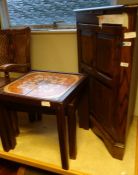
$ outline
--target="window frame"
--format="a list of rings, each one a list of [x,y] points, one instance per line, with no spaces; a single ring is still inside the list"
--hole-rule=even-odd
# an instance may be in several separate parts
[[[63,24],[63,26],[61,21],[56,21],[51,24],[41,25],[26,25],[32,28],[30,29],[33,31],[40,31],[44,32],[44,31],[48,32],[52,31],[53,33],[56,29],[58,31],[57,33],[61,31],[61,32],[64,31],[62,32],[69,31],[76,31],[76,25],[72,24],[73,25]],[[16,28],[25,27],[25,25],[16,26],[12,27],[10,24],[10,18],[8,10],[8,4],[7,0],[0,0],[0,7],[1,23],[1,27],[2,29],[11,28]],[[117,4],[117,0],[111,0],[111,4],[113,5]]]
[[[1,0],[0,3],[0,9],[1,23],[1,28],[3,29],[11,27],[10,26],[10,19],[8,11],[7,1],[5,0]]]

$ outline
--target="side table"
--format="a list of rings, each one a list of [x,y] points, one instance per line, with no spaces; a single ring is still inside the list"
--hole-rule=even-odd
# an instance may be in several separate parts
[[[17,123],[16,116],[12,115],[16,112],[13,111],[41,112],[46,113],[52,113],[56,114],[59,142],[61,158],[62,166],[63,169],[69,169],[68,157],[76,159],[76,118],[75,113],[77,108],[78,110],[80,127],[85,129],[89,129],[88,99],[87,89],[88,77],[82,74],[63,73],[46,71],[33,71],[16,80],[0,89],[0,133],[4,150],[7,151],[14,148],[16,144],[16,137],[18,129]],[[66,115],[68,119],[68,134],[67,136]],[[68,153],[68,142],[69,144],[69,156]]]

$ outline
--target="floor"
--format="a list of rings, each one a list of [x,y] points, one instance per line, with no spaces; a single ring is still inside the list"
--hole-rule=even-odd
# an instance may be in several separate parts
[[[76,174],[99,175],[134,175],[135,165],[135,159],[136,137],[136,123],[137,119],[135,118],[130,129],[127,141],[126,150],[124,157],[122,161],[112,158],[102,141],[90,130],[84,130],[77,127],[77,147],[78,151],[76,160],[70,160],[70,170]],[[16,148],[8,153],[4,153],[0,144],[0,157],[11,159],[15,159],[15,161],[22,161],[26,164],[31,164],[29,165],[41,167],[41,169],[47,169],[49,165],[49,167],[57,167],[57,169],[61,169],[60,155],[59,152],[56,122],[55,116],[43,116],[43,120],[41,122],[29,123],[29,122],[26,116],[20,118],[21,127],[20,128],[21,132],[17,140],[17,144]],[[63,174],[67,175],[67,172],[63,172]],[[24,175],[30,175],[29,173]]]

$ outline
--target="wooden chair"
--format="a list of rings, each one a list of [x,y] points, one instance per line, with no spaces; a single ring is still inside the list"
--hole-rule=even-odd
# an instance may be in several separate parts
[[[24,27],[26,28],[14,29],[4,29],[0,30],[0,74],[1,72],[0,81],[0,87],[1,87],[9,83],[15,79],[10,74],[11,72],[20,73],[26,73],[31,70],[30,57],[30,37],[31,31],[29,27]],[[18,135],[19,131],[17,127],[16,129],[16,124],[14,127],[16,135]],[[14,113],[13,111],[14,117],[15,115],[14,120],[16,119],[17,120],[17,113]],[[9,120],[11,121],[10,123],[11,125],[17,121],[13,121],[15,122],[12,122],[12,118]],[[31,118],[32,114],[29,114],[29,119]]]
[[[16,29],[6,29],[0,30],[0,72],[4,72],[4,76],[0,78],[0,87],[12,81],[12,79],[9,73],[12,72],[25,73],[29,71],[31,67],[30,60],[30,28],[28,27],[24,28]]]

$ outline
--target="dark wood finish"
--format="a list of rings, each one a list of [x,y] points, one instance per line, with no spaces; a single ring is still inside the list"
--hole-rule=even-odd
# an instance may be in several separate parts
[[[23,73],[29,72],[31,68],[30,59],[30,47],[31,35],[31,31],[29,27],[24,27],[26,28],[10,29],[1,29],[0,32],[0,72],[2,72],[4,73],[4,77],[0,77],[0,87],[1,87],[14,80],[16,79],[11,76],[10,77],[10,72]],[[29,114],[29,118],[31,114]]]
[[[76,99],[75,99],[70,103],[69,103],[67,108],[67,112],[68,118],[67,116],[68,122],[68,127],[69,125],[68,129],[69,143],[69,152],[70,158],[75,159],[76,159],[77,152],[76,137],[76,113],[75,115],[76,109]]]
[[[9,151],[10,149],[14,149],[16,144],[16,138],[15,140],[16,133],[13,127],[13,121],[15,120],[11,120],[11,113],[7,112],[9,111],[1,105],[0,108],[0,115],[1,113],[0,120],[0,135],[3,147],[3,148],[5,151]],[[4,117],[6,116],[7,116],[9,117]],[[3,117],[1,117],[2,115]]]
[[[30,52],[31,34],[31,29],[28,27],[23,27],[25,28],[11,29],[1,29],[0,32],[0,72],[2,72],[4,73],[4,77],[0,77],[0,87],[1,87],[16,79],[11,76],[10,77],[10,72],[21,73],[26,73],[30,71],[31,69],[30,56]],[[35,120],[41,119],[41,116],[37,114],[33,113],[28,113],[30,122],[37,121]],[[35,114],[36,117],[34,117]]]
[[[87,86],[85,86],[83,90],[85,92],[82,92],[80,98],[81,96],[81,100],[79,99],[78,103],[77,101],[78,109],[79,123],[79,127],[87,130],[90,128],[89,115],[89,110],[88,97],[88,83]],[[87,93],[83,93],[86,92],[87,92]]]
[[[78,54],[79,62],[79,72],[87,73],[89,76],[89,100],[90,112],[91,128],[97,135],[101,137],[108,149],[112,156],[119,159],[122,159],[124,154],[126,138],[127,136],[128,130],[132,120],[134,105],[129,103],[130,99],[130,88],[132,76],[133,50],[134,52],[134,38],[125,38],[124,35],[127,32],[136,32],[136,27],[137,5],[127,6],[118,6],[97,8],[77,10],[76,12],[77,24]],[[125,27],[120,24],[111,24],[103,23],[101,27],[98,19],[100,15],[122,14],[125,13],[128,15],[128,27]],[[123,43],[128,42],[132,45],[128,46],[124,46]],[[129,112],[131,107],[131,113]]]
[[[19,164],[9,161],[2,159],[0,159],[0,175],[24,175],[19,173],[20,164]]]
[[[67,138],[68,140],[66,121],[66,114],[70,119],[68,120],[69,140],[70,158],[76,158],[76,125],[75,127],[76,119],[75,113],[78,106],[77,101],[80,101],[81,104],[87,104],[87,98],[81,98],[81,94],[84,96],[88,96],[83,94],[88,93],[85,90],[85,86],[87,86],[88,81],[87,76],[80,74],[62,73],[43,71],[33,71],[2,88],[1,87],[0,94],[0,120],[1,137],[4,150],[8,151],[13,148],[13,140],[15,144],[15,137],[18,133],[18,128],[17,124],[16,115],[13,115],[13,111],[25,111],[33,113],[39,112],[56,114],[57,120],[57,124],[59,141],[61,157],[62,167],[65,169],[69,169],[68,154],[68,145]],[[82,127],[85,129],[90,129],[86,126],[86,122],[89,127],[89,121],[87,121],[89,119],[88,114],[87,107],[81,116],[80,120],[86,121]],[[15,117],[14,121],[12,117]],[[8,125],[10,121],[11,125]],[[8,133],[6,132],[8,128]]]
[[[0,68],[0,72],[4,72],[5,76],[5,83],[10,81],[9,72],[22,72],[20,73],[28,72],[30,69],[30,34],[31,32],[29,27],[25,27],[27,28],[13,29],[4,29],[0,30]]]
[[[59,104],[56,111],[57,121],[58,134],[60,147],[61,158],[62,162],[62,167],[66,169],[69,169],[68,155],[67,140],[67,132],[66,134],[67,130],[66,125],[65,113],[65,109],[63,104]]]
[[[43,175],[41,174],[46,175],[59,175],[59,173],[52,172],[44,170],[41,170],[41,169],[28,166],[20,164],[21,163],[13,162],[8,160],[2,159],[0,159],[0,175],[27,175],[36,174],[41,175],[39,174]]]

